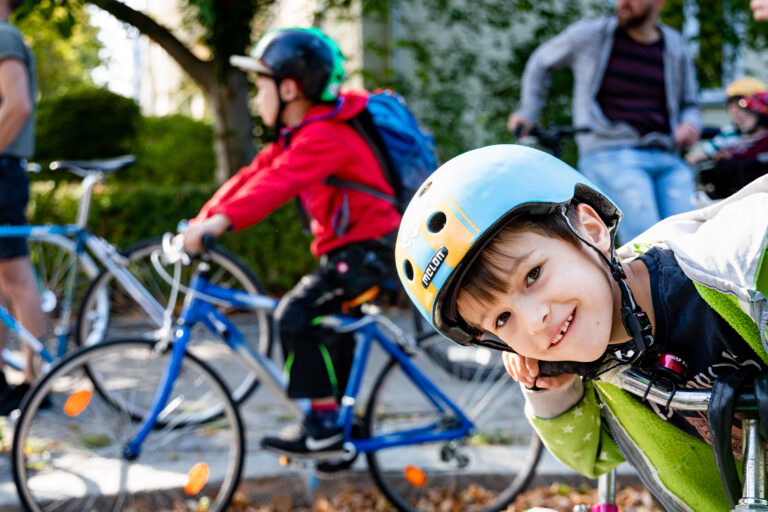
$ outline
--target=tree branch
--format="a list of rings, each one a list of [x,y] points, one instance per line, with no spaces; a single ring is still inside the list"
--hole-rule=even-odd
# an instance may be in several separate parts
[[[165,27],[159,24],[142,12],[135,10],[121,2],[116,0],[86,0],[109,13],[116,18],[133,26],[163,48],[180,66],[194,80],[205,90],[210,91],[213,84],[213,63],[201,60],[197,57]]]

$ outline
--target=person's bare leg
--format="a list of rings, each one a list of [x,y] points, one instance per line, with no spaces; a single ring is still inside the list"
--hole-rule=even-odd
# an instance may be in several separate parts
[[[7,260],[0,261],[0,281],[2,281],[2,288],[10,301],[14,317],[37,338],[41,338],[45,334],[46,324],[46,318],[41,308],[40,298],[36,283],[33,269],[28,257],[24,256]],[[24,372],[24,381],[31,384],[34,380],[35,376],[32,351],[24,344],[24,349],[27,363]]]

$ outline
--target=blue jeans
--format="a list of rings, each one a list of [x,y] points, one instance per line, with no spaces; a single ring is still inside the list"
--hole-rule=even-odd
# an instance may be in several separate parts
[[[619,227],[619,237],[622,243],[629,241],[663,218],[694,209],[691,200],[695,193],[695,187],[692,169],[685,161],[673,153],[657,149],[620,148],[594,152],[581,156],[578,163],[579,170],[592,181],[619,206],[624,215]]]

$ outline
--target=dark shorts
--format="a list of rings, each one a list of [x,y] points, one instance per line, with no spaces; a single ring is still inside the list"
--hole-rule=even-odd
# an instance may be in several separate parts
[[[0,156],[0,225],[22,225],[26,224],[25,210],[29,200],[29,181],[26,170],[19,159]],[[27,255],[28,251],[25,238],[7,237],[0,236],[0,260],[5,260]]]

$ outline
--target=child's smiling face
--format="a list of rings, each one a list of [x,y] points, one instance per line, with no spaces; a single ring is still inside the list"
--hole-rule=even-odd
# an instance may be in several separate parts
[[[481,299],[460,292],[457,302],[459,313],[464,320],[482,331],[494,334],[523,356],[552,361],[594,361],[604,354],[609,342],[614,340],[614,321],[617,305],[614,281],[594,250],[583,244],[577,246],[563,239],[528,231],[516,231],[500,239],[491,265],[504,275],[507,290]],[[602,250],[607,249],[608,235],[597,223],[605,227],[591,208],[579,207],[580,233]]]

